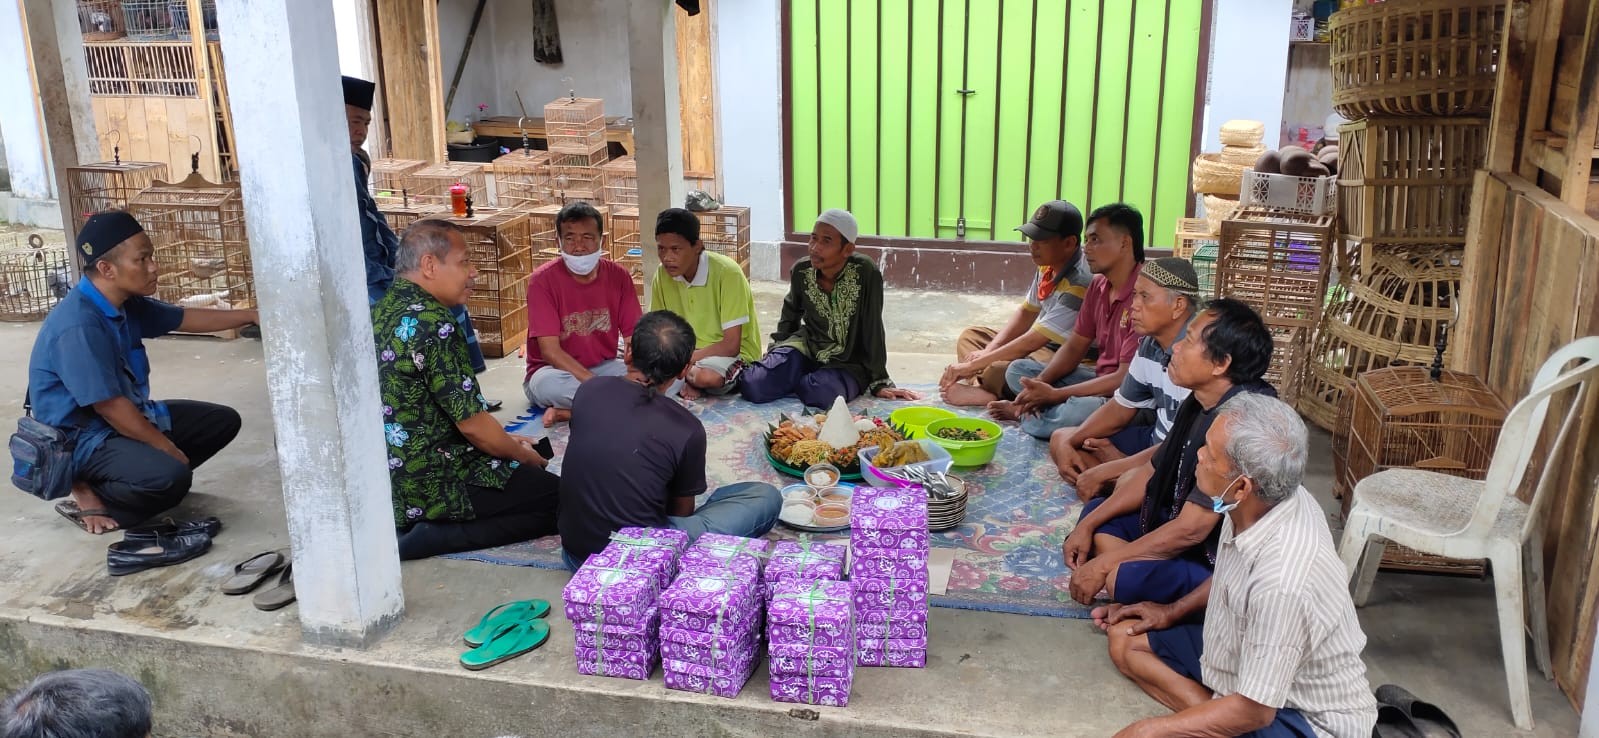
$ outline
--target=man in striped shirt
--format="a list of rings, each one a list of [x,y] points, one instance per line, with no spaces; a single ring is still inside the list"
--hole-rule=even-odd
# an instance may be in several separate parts
[[[1118,733],[1117,737],[1243,735],[1271,738],[1368,738],[1378,716],[1361,657],[1365,641],[1348,590],[1346,572],[1334,548],[1323,510],[1300,485],[1307,456],[1306,428],[1294,410],[1279,400],[1258,394],[1241,394],[1225,403],[1198,456],[1197,484],[1212,499],[1214,511],[1225,514],[1214,576],[1193,593],[1170,605],[1150,603],[1111,607],[1105,619],[1111,656],[1121,671],[1175,714],[1138,721]],[[1204,625],[1188,621],[1203,611]]]
[[[1095,410],[1082,425],[1055,430],[1050,439],[1050,455],[1065,482],[1074,486],[1083,502],[1094,498],[1106,484],[1149,461],[1170,430],[1180,403],[1189,396],[1190,390],[1175,383],[1167,373],[1172,346],[1183,337],[1197,305],[1197,274],[1187,259],[1168,257],[1148,261],[1137,279],[1128,315],[1134,328],[1142,337],[1126,378],[1110,402]],[[1138,424],[1143,410],[1152,411],[1154,424]]]

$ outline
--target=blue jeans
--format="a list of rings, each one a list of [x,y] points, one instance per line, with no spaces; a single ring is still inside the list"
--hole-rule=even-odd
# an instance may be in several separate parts
[[[1073,397],[1060,404],[1040,409],[1035,415],[1024,416],[1019,423],[1023,431],[1042,440],[1048,440],[1055,429],[1081,425],[1090,415],[1107,401],[1108,397]],[[1006,371],[1006,384],[1013,393],[1019,394],[1023,389],[1021,379],[1026,378],[1035,378],[1044,371],[1045,365],[1033,359],[1023,358],[1010,363]],[[1080,367],[1053,383],[1054,387],[1059,388],[1094,379],[1097,375],[1092,368]]]
[[[691,515],[682,517],[668,516],[668,527],[686,532],[691,544],[703,534],[714,533],[753,538],[764,536],[774,526],[781,508],[782,498],[778,489],[772,485],[758,482],[743,482],[720,487]],[[575,571],[579,566],[563,548],[562,557],[568,570]]]
[[[1151,650],[1163,663],[1181,676],[1195,682],[1203,684],[1200,660],[1203,649],[1203,624],[1186,623],[1164,630],[1157,630],[1148,632],[1148,640]],[[1264,728],[1245,734],[1240,738],[1313,738],[1317,735],[1307,719],[1295,709],[1284,707],[1278,709],[1272,723]]]

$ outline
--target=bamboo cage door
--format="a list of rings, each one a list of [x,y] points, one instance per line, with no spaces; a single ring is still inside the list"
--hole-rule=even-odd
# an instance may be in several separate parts
[[[676,18],[676,50],[678,65],[681,132],[684,176],[719,195],[720,173],[717,149],[720,138],[715,104],[714,43],[714,26],[715,4],[709,0],[702,0],[700,14],[692,16],[680,12]]]
[[[382,96],[382,114],[386,117],[387,145],[374,153],[377,158],[415,159],[435,163],[443,161],[445,152],[445,118],[437,7],[435,2],[417,2],[413,0],[374,0],[374,20],[377,26]]]

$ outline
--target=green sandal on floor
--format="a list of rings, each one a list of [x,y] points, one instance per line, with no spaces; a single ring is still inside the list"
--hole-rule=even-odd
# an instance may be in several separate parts
[[[488,611],[480,620],[479,624],[462,635],[466,644],[474,648],[481,646],[500,627],[522,621],[544,618],[549,614],[550,606],[548,602],[540,599],[521,600],[501,604]]]
[[[469,670],[482,670],[515,658],[536,649],[549,640],[551,629],[545,620],[533,619],[504,625],[493,633],[483,645],[463,653],[460,657],[461,666]]]

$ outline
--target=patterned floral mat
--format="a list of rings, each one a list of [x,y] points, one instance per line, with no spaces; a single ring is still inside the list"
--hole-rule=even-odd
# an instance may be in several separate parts
[[[956,550],[946,595],[929,598],[935,606],[1068,618],[1087,618],[1088,609],[1069,599],[1070,572],[1064,565],[1061,546],[1076,520],[1081,504],[1064,486],[1048,460],[1046,446],[1010,424],[992,463],[979,469],[955,470],[968,484],[967,518],[959,528],[932,535],[932,546]],[[700,400],[689,405],[705,426],[708,434],[707,475],[712,487],[742,481],[765,481],[780,487],[797,481],[777,473],[767,460],[763,437],[768,425],[781,413],[797,414],[803,410],[797,399],[757,406],[737,399]],[[449,557],[489,563],[562,569],[558,536]],[[851,404],[852,412],[883,417],[906,404],[865,398]],[[551,432],[551,441],[559,457],[567,441],[564,424]],[[796,532],[779,524],[767,538],[794,539]],[[932,399],[919,403],[938,405],[935,387],[915,387]],[[969,416],[977,413],[951,408]]]

